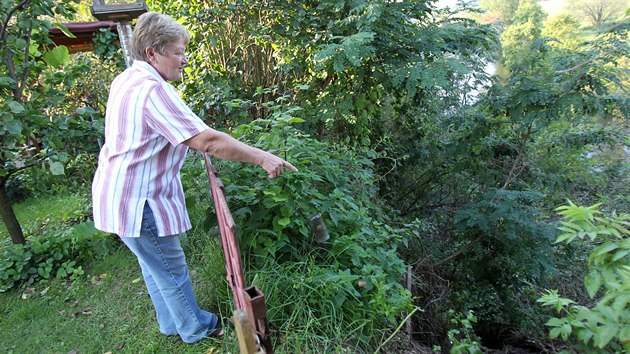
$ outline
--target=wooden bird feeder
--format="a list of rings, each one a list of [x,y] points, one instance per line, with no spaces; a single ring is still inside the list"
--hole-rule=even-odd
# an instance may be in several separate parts
[[[90,8],[92,15],[96,18],[102,21],[127,22],[136,18],[148,10],[147,4],[144,0],[140,1],[110,0],[93,0],[93,4]]]

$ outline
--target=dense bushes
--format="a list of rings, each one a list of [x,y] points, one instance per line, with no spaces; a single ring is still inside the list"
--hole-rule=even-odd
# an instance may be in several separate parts
[[[113,240],[110,236],[95,229],[92,222],[86,222],[69,227],[61,232],[46,232],[35,237],[29,238],[28,244],[13,244],[6,247],[0,260],[0,293],[18,285],[27,285],[42,280],[46,280],[55,277],[60,278],[81,276],[83,272],[82,263],[95,257],[106,255],[112,250]]]
[[[402,225],[393,227],[387,211],[379,208],[370,159],[363,157],[374,153],[316,141],[289,125],[302,121],[289,115],[290,110],[279,109],[269,120],[259,120],[239,127],[234,133],[238,138],[285,157],[298,168],[298,172],[285,174],[271,181],[258,166],[229,162],[215,161],[221,173],[230,207],[239,229],[242,252],[253,273],[266,273],[275,268],[287,273],[275,275],[273,288],[281,292],[274,297],[282,299],[299,297],[313,317],[332,313],[326,306],[333,306],[346,323],[373,339],[383,325],[392,324],[410,305],[410,293],[400,284],[404,276],[405,266],[397,253],[397,248],[414,235]],[[198,167],[185,170],[184,179],[188,189],[189,201],[207,199],[208,192],[205,171]],[[308,219],[315,214],[321,214],[326,224],[330,238],[324,245],[318,245],[313,238]],[[214,226],[214,212],[209,209],[210,226]],[[285,308],[290,312],[279,316],[289,316],[293,308]],[[268,290],[270,285],[264,284],[260,287]]]
[[[521,303],[527,300],[521,299],[523,292],[532,291],[531,284],[543,284],[554,276],[555,270],[554,260],[548,256],[552,253],[552,242],[555,235],[554,228],[543,221],[545,217],[535,205],[543,198],[539,193],[524,191],[495,190],[488,193],[478,202],[465,205],[457,211],[453,222],[457,231],[455,238],[456,242],[467,247],[466,256],[453,261],[453,278],[456,284],[452,296],[458,309],[473,310],[481,322],[505,328],[511,326],[522,327],[527,318],[528,308]]]

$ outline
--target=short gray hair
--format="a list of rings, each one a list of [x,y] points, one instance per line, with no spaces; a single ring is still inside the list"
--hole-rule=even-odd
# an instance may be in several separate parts
[[[134,60],[148,61],[146,54],[146,48],[153,48],[158,54],[164,54],[167,46],[172,43],[183,39],[187,45],[190,39],[188,32],[182,25],[174,20],[171,16],[154,12],[147,12],[138,17],[131,41],[131,55]]]

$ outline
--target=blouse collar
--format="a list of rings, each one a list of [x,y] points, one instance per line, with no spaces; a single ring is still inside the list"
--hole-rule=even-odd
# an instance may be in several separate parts
[[[134,60],[133,65],[132,63],[132,68],[147,72],[157,80],[160,82],[164,82],[165,81],[156,69],[148,63],[144,61],[138,60]]]

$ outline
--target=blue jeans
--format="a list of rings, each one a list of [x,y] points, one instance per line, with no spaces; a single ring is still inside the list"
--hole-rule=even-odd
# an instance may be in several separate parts
[[[200,309],[195,298],[184,254],[177,235],[172,236],[158,237],[154,217],[149,205],[145,204],[142,221],[141,237],[121,237],[122,240],[137,257],[141,268],[144,280],[155,309],[160,332],[167,335],[179,334],[183,341],[187,343],[194,343],[208,336],[208,332],[212,331],[219,323],[218,317],[211,313]]]

